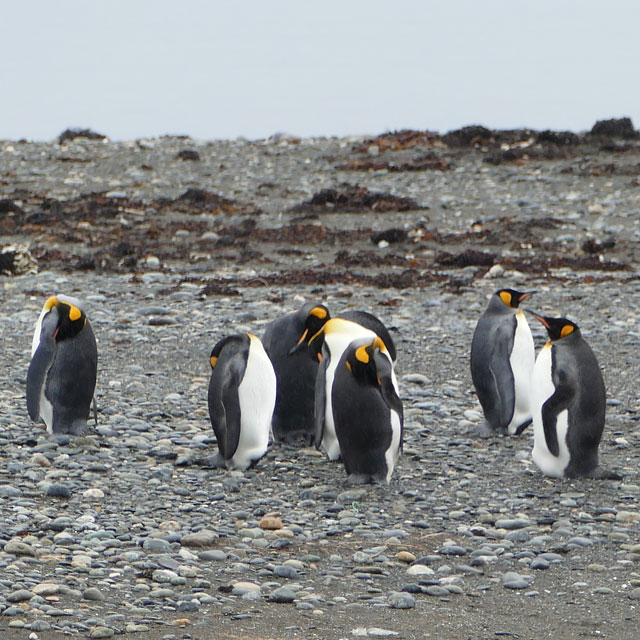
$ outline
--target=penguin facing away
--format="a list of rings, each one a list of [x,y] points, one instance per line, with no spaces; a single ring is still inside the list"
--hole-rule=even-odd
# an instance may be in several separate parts
[[[403,426],[403,407],[394,384],[393,367],[390,356],[383,341],[377,337],[353,340],[342,354],[336,368],[331,389],[333,420],[343,463],[348,476],[348,484],[360,484],[376,482],[389,482],[402,446]]]
[[[267,451],[271,421],[276,397],[276,374],[259,338],[250,334],[234,334],[221,339],[213,348],[210,358],[212,370],[208,391],[208,403],[211,422],[217,439],[219,451],[216,457],[216,464],[227,468],[244,470],[255,464]]]
[[[620,479],[619,475],[598,466],[598,448],[605,424],[606,398],[605,385],[597,359],[575,323],[566,319],[534,315],[545,327],[550,338],[537,356],[532,377],[532,404],[534,435],[533,460],[544,474],[555,477],[584,477]]]
[[[329,319],[318,333],[311,337],[308,343],[309,348],[320,361],[316,379],[315,394],[315,440],[316,448],[324,451],[330,460],[338,460],[340,456],[340,445],[335,432],[332,404],[332,393],[333,381],[336,368],[345,350],[356,338],[365,338],[371,341],[378,335],[375,331],[351,320],[338,317]],[[392,366],[390,376],[397,395],[398,391],[397,382]],[[383,351],[391,363],[391,357],[383,342]]]
[[[34,422],[43,421],[49,434],[62,433],[81,436],[86,432],[92,399],[94,403],[94,417],[97,423],[94,395],[97,376],[97,345],[91,325],[79,300],[71,296],[59,295],[48,298],[36,323],[32,343],[31,360],[28,371],[26,396],[28,413]]]
[[[535,362],[535,350],[532,335],[523,311],[519,309],[520,303],[535,292],[519,292],[512,289],[500,289],[492,295],[487,308],[478,321],[473,336],[471,348],[471,376],[485,419],[479,428],[478,435],[485,437],[495,434],[519,435],[531,422],[529,391],[531,373]]]
[[[278,318],[267,325],[263,337],[263,345],[273,365],[277,380],[276,402],[272,423],[273,437],[276,442],[285,442],[289,444],[312,444],[314,437],[314,392],[318,361],[305,349],[296,349],[296,346],[318,332],[329,317],[329,310],[322,304],[306,303],[297,311]]]

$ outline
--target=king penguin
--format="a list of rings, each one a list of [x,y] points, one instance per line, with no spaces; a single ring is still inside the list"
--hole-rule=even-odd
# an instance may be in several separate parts
[[[519,292],[512,289],[500,289],[492,295],[488,306],[478,322],[474,332],[471,348],[471,375],[485,418],[479,429],[478,435],[485,437],[495,434],[508,433],[512,435],[519,435],[531,422],[530,399],[530,379],[535,361],[535,350],[532,335],[523,311],[519,309],[520,303],[535,292]]]
[[[598,466],[598,449],[605,423],[606,399],[605,385],[596,357],[575,323],[564,318],[554,318],[533,314],[545,326],[549,339],[537,356],[532,376],[532,404],[534,435],[533,460],[545,475],[556,477],[585,477],[620,479],[618,474]]]
[[[336,367],[331,390],[333,421],[343,463],[348,476],[348,484],[360,484],[376,482],[389,482],[402,446],[403,424],[403,408],[397,393],[390,354],[381,338],[377,336],[375,338],[355,339],[344,351]]]
[[[308,445],[313,443],[314,435],[314,392],[318,361],[304,349],[295,349],[296,346],[318,332],[329,317],[329,310],[323,304],[306,303],[297,311],[278,318],[267,325],[263,337],[264,347],[273,365],[277,380],[276,402],[272,423],[273,437],[276,442]]]
[[[80,301],[70,296],[58,295],[48,298],[36,323],[32,344],[32,356],[27,375],[27,407],[29,415],[34,422],[44,421],[49,434],[63,433],[82,436],[86,430],[97,377],[97,347],[93,330]]]
[[[317,374],[315,389],[315,447],[324,451],[330,460],[338,460],[340,456],[340,446],[335,431],[332,404],[332,390],[335,370],[345,350],[357,337],[372,340],[378,335],[375,330],[353,321],[340,317],[327,320],[320,330],[308,340],[308,347],[316,356],[320,363]],[[396,393],[398,389],[395,375],[392,365],[391,377]],[[384,352],[391,363],[392,360],[388,350],[384,344]],[[360,316],[361,320],[368,322],[367,316]],[[372,316],[380,325],[384,326],[378,319]],[[377,324],[373,325],[378,328]]]
[[[209,358],[212,370],[208,392],[208,403],[211,422],[217,439],[219,451],[216,457],[216,464],[227,468],[244,470],[255,464],[267,451],[270,427],[276,398],[276,374],[259,338],[250,334],[234,334],[224,338],[215,345]]]

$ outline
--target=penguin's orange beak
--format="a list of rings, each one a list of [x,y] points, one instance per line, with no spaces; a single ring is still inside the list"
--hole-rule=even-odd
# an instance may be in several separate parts
[[[525,309],[530,313],[538,320],[548,329],[550,326],[549,324],[544,317],[529,309]]]

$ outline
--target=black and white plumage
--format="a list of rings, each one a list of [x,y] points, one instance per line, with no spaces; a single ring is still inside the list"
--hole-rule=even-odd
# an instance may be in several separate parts
[[[353,340],[342,354],[336,367],[331,390],[333,421],[343,463],[350,483],[389,482],[402,446],[403,428],[403,408],[397,392],[391,359],[384,342],[377,337]]]
[[[59,295],[48,298],[36,323],[32,344],[32,356],[27,376],[27,406],[29,415],[34,422],[43,421],[49,433],[62,433],[80,435],[85,434],[97,377],[97,345],[91,325],[79,300],[70,296]]]
[[[606,404],[606,392],[603,377],[595,355],[576,324],[565,318],[554,318],[533,314],[547,329],[549,339],[537,356],[532,377],[532,404],[534,435],[533,461],[544,474],[555,477],[575,477],[580,476],[619,479],[619,475],[598,466],[598,449],[605,424]]]
[[[314,438],[314,392],[316,376],[318,368],[318,360],[308,353],[307,349],[296,349],[297,345],[301,344],[319,331],[329,318],[329,311],[324,305],[313,303],[306,303],[296,312],[287,314],[273,321],[267,326],[263,336],[263,345],[273,365],[277,380],[276,402],[272,423],[273,437],[276,442],[311,444]]]
[[[474,386],[486,420],[480,427],[479,435],[486,436],[493,434],[520,434],[531,422],[530,399],[530,381],[535,359],[535,350],[532,335],[523,311],[519,309],[520,302],[534,292],[519,292],[512,289],[501,289],[492,295],[488,306],[476,325],[471,346],[471,373]]]
[[[250,334],[236,334],[225,337],[214,346],[210,358],[212,370],[208,392],[208,403],[211,422],[216,436],[219,450],[215,463],[228,468],[247,469],[265,455],[268,447],[270,427],[276,398],[276,377],[271,363],[259,338]]]
[[[340,446],[335,432],[331,393],[335,371],[340,359],[347,348],[355,339],[362,338],[372,340],[378,335],[375,330],[353,321],[338,316],[327,321],[316,335],[311,337],[309,344],[310,349],[317,354],[320,360],[316,381],[315,392],[315,443],[317,448],[323,450],[330,460],[338,460],[340,456]],[[392,368],[391,377],[397,394],[397,382]],[[385,352],[391,363],[391,357],[385,344]],[[361,315],[361,319],[367,320]]]

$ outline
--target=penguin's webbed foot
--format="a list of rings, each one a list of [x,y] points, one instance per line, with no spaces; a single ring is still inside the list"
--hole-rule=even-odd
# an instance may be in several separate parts
[[[472,431],[471,435],[477,437],[485,439],[499,435],[504,435],[499,431],[493,429],[487,421],[484,420],[476,426]]]
[[[595,479],[618,480],[622,480],[624,477],[615,471],[599,466],[598,466],[587,476]]]
[[[607,480],[622,480],[623,476],[614,471],[601,466],[598,466],[588,471],[580,470],[576,471],[575,469],[567,468],[564,475],[567,478],[572,479],[587,478]]]
[[[359,486],[367,484],[382,484],[386,483],[386,478],[381,476],[380,477],[367,474],[360,474],[354,473],[348,475],[344,482],[345,486]]]
[[[515,430],[513,434],[515,436],[519,436],[526,428],[532,424],[532,419],[530,418],[518,426]]]

